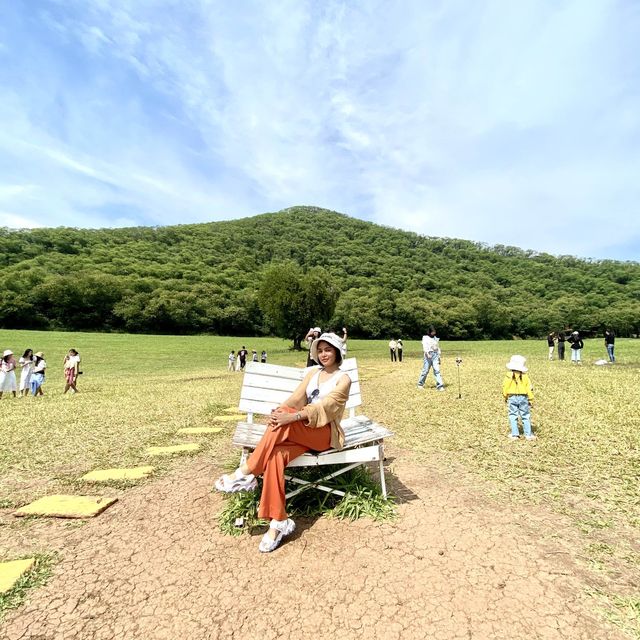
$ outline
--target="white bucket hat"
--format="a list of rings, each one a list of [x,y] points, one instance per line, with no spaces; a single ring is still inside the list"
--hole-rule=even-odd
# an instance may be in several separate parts
[[[313,341],[310,350],[310,356],[314,361],[318,362],[318,345],[321,341],[326,342],[336,348],[341,355],[342,351],[343,345],[343,340],[338,336],[334,333],[322,333],[319,338]]]
[[[529,370],[526,366],[526,358],[520,355],[513,355],[508,363],[507,362],[506,368],[512,371],[516,371],[525,373]]]
[[[13,352],[10,350],[8,349],[3,352],[3,358],[10,355],[13,355]]]

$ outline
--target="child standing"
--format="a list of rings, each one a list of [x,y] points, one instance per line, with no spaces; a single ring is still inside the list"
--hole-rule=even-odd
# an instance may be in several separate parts
[[[228,357],[228,371],[234,371],[235,367],[235,351],[233,350],[232,349]]]
[[[536,438],[531,429],[530,410],[533,399],[533,388],[529,377],[527,373],[526,360],[523,356],[513,355],[505,367],[511,372],[505,376],[502,390],[503,396],[508,406],[508,414],[511,430],[510,439],[515,440],[519,438],[518,416],[521,420],[525,437],[528,441]]]

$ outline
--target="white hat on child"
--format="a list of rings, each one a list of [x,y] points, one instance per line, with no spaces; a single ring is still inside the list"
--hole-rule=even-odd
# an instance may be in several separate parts
[[[512,355],[510,360],[505,367],[510,370],[525,373],[529,370],[526,366],[526,358],[520,355]]]
[[[7,357],[5,356],[13,355],[13,352],[10,350],[8,349],[4,351],[2,357]]]

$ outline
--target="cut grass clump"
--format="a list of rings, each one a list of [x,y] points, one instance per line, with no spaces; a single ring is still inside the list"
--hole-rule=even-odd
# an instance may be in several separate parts
[[[332,487],[345,492],[345,497],[316,490],[310,487],[287,501],[287,511],[291,517],[317,517],[322,515],[344,519],[354,520],[365,517],[378,521],[392,519],[397,515],[392,496],[385,500],[381,493],[379,485],[373,479],[368,471],[362,467],[357,467],[331,480]],[[219,516],[219,525],[222,532],[228,535],[239,535],[244,531],[250,531],[256,527],[268,525],[268,521],[259,519],[257,513],[261,489],[260,483],[257,491],[249,492],[241,492],[225,496],[224,506]],[[296,469],[296,476],[312,483],[339,469],[339,466],[326,465],[321,468]],[[287,490],[299,486],[287,481]],[[242,518],[243,525],[239,527],[235,523]]]
[[[58,558],[56,554],[36,554],[28,557],[35,557],[35,564],[30,570],[20,577],[14,586],[8,591],[0,595],[0,622],[2,621],[9,610],[17,608],[23,603],[29,590],[44,585],[52,573],[52,569]]]

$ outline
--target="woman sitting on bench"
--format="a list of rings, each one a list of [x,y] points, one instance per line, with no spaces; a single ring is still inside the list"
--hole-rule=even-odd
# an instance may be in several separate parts
[[[215,484],[216,489],[225,492],[248,491],[257,488],[256,476],[263,475],[263,485],[258,514],[260,518],[271,519],[270,528],[264,535],[259,546],[260,552],[270,552],[277,548],[284,536],[294,532],[295,522],[288,518],[285,508],[285,469],[288,463],[309,450],[321,452],[331,448],[340,449],[344,446],[344,434],[340,423],[349,394],[351,381],[348,375],[339,369],[342,359],[342,340],[334,333],[324,333],[311,344],[311,357],[320,364],[318,368],[312,369],[288,399],[271,413],[264,436],[246,462],[230,475],[223,475]]]

